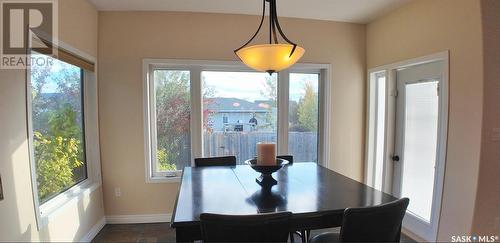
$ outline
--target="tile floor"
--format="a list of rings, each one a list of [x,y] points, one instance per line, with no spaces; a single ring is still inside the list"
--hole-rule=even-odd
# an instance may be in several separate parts
[[[156,223],[154,224],[130,224],[110,225],[106,225],[93,240],[92,242],[135,242],[140,243],[153,242],[175,242],[175,230],[170,227],[169,223]],[[326,231],[334,231],[339,229],[325,229],[325,230],[312,231],[312,235],[314,235]],[[409,243],[414,241],[406,236],[402,235],[401,242]],[[300,242],[300,238],[296,237],[295,242]]]

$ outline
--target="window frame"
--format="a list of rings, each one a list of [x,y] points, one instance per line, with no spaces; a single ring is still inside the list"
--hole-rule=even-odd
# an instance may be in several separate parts
[[[435,241],[437,237],[442,201],[445,168],[446,164],[447,145],[446,141],[448,132],[447,126],[449,117],[448,109],[449,105],[449,51],[447,50],[424,56],[418,57],[398,62],[375,67],[367,70],[367,85],[368,89],[367,96],[366,123],[366,141],[365,146],[367,155],[370,145],[368,137],[370,127],[369,122],[375,118],[369,113],[369,108],[371,104],[370,93],[369,89],[374,89],[369,83],[371,73],[386,72],[386,97],[385,130],[383,135],[385,143],[384,154],[385,155],[383,169],[382,191],[387,193],[392,194],[394,190],[394,178],[395,166],[399,166],[393,162],[391,158],[395,153],[396,135],[396,100],[398,95],[397,84],[397,70],[417,65],[439,61],[443,62],[443,76],[441,81],[439,90],[440,102],[440,111],[439,115],[441,119],[438,126],[444,128],[438,132],[438,141],[437,164],[435,168],[435,177],[432,207],[434,211],[431,217],[431,223],[426,228],[418,226],[407,217],[403,220],[402,231],[415,235],[428,241]],[[368,184],[373,174],[369,175],[374,170],[368,171],[367,169],[370,165],[369,157],[365,155],[365,175],[364,182]],[[421,235],[419,232],[411,231],[409,227],[417,228],[420,230],[429,230]]]
[[[39,200],[36,167],[36,163],[34,155],[34,149],[32,111],[33,112],[31,90],[31,68],[25,69],[26,85],[26,109],[29,158],[31,178],[33,202],[38,231],[41,230],[57,213],[68,205],[77,203],[85,197],[87,197],[94,191],[100,187],[102,183],[101,174],[100,149],[99,140],[98,115],[98,97],[96,72],[81,68],[82,82],[81,86],[82,88],[82,128],[85,153],[86,175],[86,179],[79,182],[43,203]],[[96,63],[96,58],[59,40],[57,47],[72,54],[81,59],[92,64]],[[30,47],[29,53],[33,52]]]
[[[190,131],[191,141],[191,166],[194,166],[194,158],[203,157],[203,137],[202,96],[202,89],[201,72],[206,71],[235,72],[255,72],[255,70],[248,68],[242,62],[232,61],[194,60],[170,59],[143,59],[143,101],[145,168],[145,175],[146,183],[158,183],[179,182],[183,169],[170,172],[155,172],[156,162],[155,154],[152,150],[155,146],[155,135],[156,123],[152,116],[155,111],[153,70],[169,70],[190,71],[191,113]],[[327,167],[327,162],[330,157],[328,147],[330,143],[329,131],[331,100],[330,90],[331,86],[331,64],[306,64],[298,63],[291,68],[278,73],[278,119],[277,123],[278,149],[278,154],[288,154],[288,129],[289,73],[319,73],[319,97],[318,164]]]
[[[376,176],[376,164],[377,156],[376,141],[381,137],[384,142],[383,145],[382,157],[387,159],[387,152],[385,148],[387,147],[387,138],[386,134],[388,123],[389,94],[387,93],[389,84],[388,71],[384,69],[379,70],[377,69],[368,70],[367,85],[367,111],[366,128],[365,165],[365,177],[364,179],[366,184],[377,189],[378,190],[387,191],[386,184],[383,180],[380,188],[376,188],[375,178]],[[384,113],[382,119],[384,128],[381,135],[378,129],[379,125],[379,108],[381,107],[379,103],[378,83],[381,76],[385,77],[385,96],[383,97],[384,101]],[[382,162],[382,178],[386,178],[387,173],[389,173],[385,159]]]

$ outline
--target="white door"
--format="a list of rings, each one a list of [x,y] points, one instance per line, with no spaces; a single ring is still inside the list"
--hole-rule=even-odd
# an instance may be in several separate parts
[[[395,196],[411,198],[403,224],[404,227],[426,240],[432,241],[436,240],[437,227],[441,202],[442,183],[443,173],[441,164],[444,163],[444,145],[446,130],[446,125],[443,121],[445,110],[444,96],[441,90],[444,74],[444,64],[442,60],[430,63],[417,65],[396,70],[397,90],[396,127],[396,136],[395,153],[393,157],[394,165],[393,192]]]

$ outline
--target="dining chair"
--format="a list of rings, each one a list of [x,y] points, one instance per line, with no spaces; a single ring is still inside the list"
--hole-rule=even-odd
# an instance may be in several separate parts
[[[378,206],[359,208],[348,208],[344,211],[341,229],[339,234],[329,232],[320,234],[310,239],[310,243],[343,242],[399,242],[400,238],[402,221],[409,203],[409,198],[403,198],[392,202]]]
[[[305,242],[307,236],[310,231],[308,231],[302,230],[304,231],[300,231],[290,232],[290,239],[292,243],[294,242],[294,234],[298,235],[301,239],[302,242]],[[290,163],[288,164],[293,164],[293,155],[279,155],[275,157],[286,160]]]
[[[289,164],[293,164],[293,156],[291,155],[280,155],[276,157],[282,159],[289,161]]]
[[[234,156],[224,156],[222,157],[215,157],[199,158],[195,158],[194,162],[196,167],[209,166],[235,166],[236,164],[236,157]]]
[[[203,213],[200,216],[202,238],[204,242],[287,242],[289,230],[289,221],[292,214],[291,212],[281,212],[279,213],[271,213],[252,215],[226,215]]]

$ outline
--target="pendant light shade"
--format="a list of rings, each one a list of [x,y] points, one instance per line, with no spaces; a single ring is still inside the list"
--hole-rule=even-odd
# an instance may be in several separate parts
[[[263,44],[261,45],[256,45],[243,48],[236,52],[237,56],[249,67],[258,71],[267,72],[271,74],[288,68],[297,62],[303,55],[306,51],[301,47],[297,46],[292,54],[294,46],[290,44]]]
[[[288,39],[284,34],[281,28],[277,17],[276,4],[276,0],[263,0],[263,12],[259,27],[253,37],[242,46],[234,51],[236,55],[240,58],[243,63],[249,67],[258,71],[264,71],[270,74],[286,69],[294,64],[304,55],[305,51],[304,49]],[[256,37],[260,30],[264,21],[266,6],[266,2],[269,2],[270,6],[269,19],[269,44],[263,44],[248,46],[247,45]],[[288,42],[281,45],[278,41],[277,30],[284,41]]]

